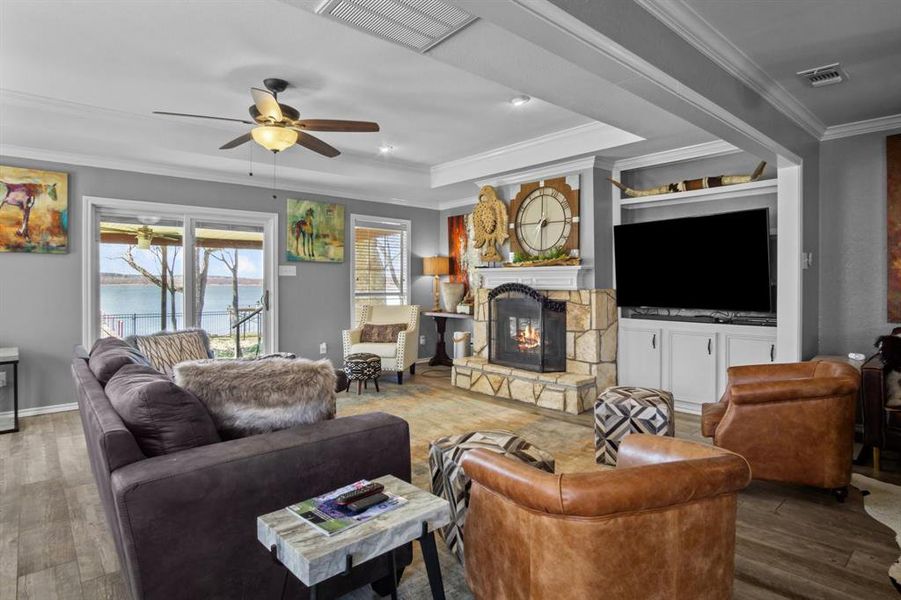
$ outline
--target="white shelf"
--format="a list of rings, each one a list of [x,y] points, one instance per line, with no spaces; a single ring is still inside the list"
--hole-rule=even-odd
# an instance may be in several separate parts
[[[770,194],[775,194],[777,190],[777,179],[769,179],[746,183],[691,191],[670,193],[634,198],[625,197],[619,201],[620,207],[624,210],[706,202]]]

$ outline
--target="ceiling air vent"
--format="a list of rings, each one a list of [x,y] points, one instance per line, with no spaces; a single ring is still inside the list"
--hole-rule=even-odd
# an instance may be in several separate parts
[[[326,0],[316,8],[316,12],[331,19],[408,48],[424,53],[474,21],[476,17],[442,0]]]
[[[842,83],[848,79],[846,72],[841,68],[840,63],[836,63],[819,67],[798,72],[797,75],[807,82],[810,86],[815,88]]]

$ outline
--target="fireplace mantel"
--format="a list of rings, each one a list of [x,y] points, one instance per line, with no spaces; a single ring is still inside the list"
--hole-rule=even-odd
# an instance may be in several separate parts
[[[521,283],[539,290],[567,290],[574,291],[590,287],[585,281],[592,268],[581,265],[573,266],[519,267],[503,267],[481,268],[477,269],[483,289],[492,289],[504,283]]]

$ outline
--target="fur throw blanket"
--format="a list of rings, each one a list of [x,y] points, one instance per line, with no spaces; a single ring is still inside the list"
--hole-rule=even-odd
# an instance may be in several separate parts
[[[270,358],[261,360],[204,360],[183,362],[174,367],[174,379],[176,384],[190,391],[204,403],[221,435],[228,438],[233,438],[279,430],[334,418],[336,411],[336,374],[329,360],[314,361],[302,359]]]

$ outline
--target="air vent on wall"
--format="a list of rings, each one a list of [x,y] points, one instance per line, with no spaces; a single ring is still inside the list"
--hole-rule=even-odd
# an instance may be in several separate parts
[[[819,67],[798,72],[797,75],[807,82],[812,87],[821,87],[841,83],[849,78],[846,73],[841,67],[839,62],[832,64]]]
[[[324,0],[316,9],[317,13],[355,28],[422,53],[427,51],[476,20],[476,17],[442,0]]]

